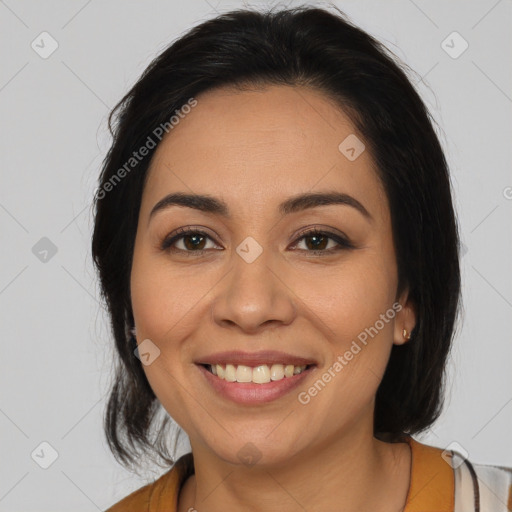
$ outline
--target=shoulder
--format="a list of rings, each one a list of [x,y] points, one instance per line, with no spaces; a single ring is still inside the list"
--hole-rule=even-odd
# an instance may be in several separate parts
[[[193,456],[190,452],[181,456],[169,470],[156,480],[135,491],[110,507],[104,512],[153,512],[164,509],[170,512],[174,512],[177,506],[179,491],[180,487],[186,478],[194,472]]]
[[[512,468],[500,465],[484,464],[472,461],[458,451],[449,447],[445,449],[421,443],[412,438],[408,438],[412,449],[414,470],[411,475],[411,485],[410,494],[416,498],[411,510],[447,510],[455,512],[512,512]]]
[[[172,473],[172,469],[155,481],[144,486],[130,494],[108,508],[105,512],[149,512],[152,496],[159,492],[159,489],[165,487]]]
[[[453,465],[455,484],[455,512],[476,510],[480,512],[508,512],[512,510],[512,468],[508,467],[475,463],[461,457],[454,456]]]

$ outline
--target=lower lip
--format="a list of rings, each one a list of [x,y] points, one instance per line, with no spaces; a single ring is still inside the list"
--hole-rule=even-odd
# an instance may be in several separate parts
[[[273,401],[287,394],[300,385],[309,375],[315,366],[310,367],[301,373],[275,381],[271,381],[263,384],[249,383],[229,382],[214,375],[202,365],[197,365],[209,384],[222,396],[240,404],[261,404]]]

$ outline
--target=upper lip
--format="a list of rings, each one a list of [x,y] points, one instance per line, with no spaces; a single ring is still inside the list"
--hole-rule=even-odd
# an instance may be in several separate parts
[[[200,358],[195,361],[196,364],[216,364],[223,365],[230,364],[235,365],[257,366],[270,363],[273,364],[290,364],[295,366],[312,365],[317,363],[313,359],[298,356],[280,351],[270,350],[266,350],[251,353],[242,351],[228,351],[211,354]]]

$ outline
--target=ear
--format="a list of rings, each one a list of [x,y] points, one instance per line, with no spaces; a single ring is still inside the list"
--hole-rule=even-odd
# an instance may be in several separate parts
[[[401,345],[411,340],[404,336],[403,330],[406,329],[408,338],[410,337],[413,329],[416,325],[417,319],[417,307],[413,300],[409,296],[409,289],[407,288],[397,300],[401,307],[395,316],[394,331],[394,344]]]

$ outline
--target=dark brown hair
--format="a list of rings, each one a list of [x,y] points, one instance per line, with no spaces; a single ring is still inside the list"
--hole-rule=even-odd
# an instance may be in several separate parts
[[[138,81],[111,112],[108,123],[114,140],[104,162],[95,199],[95,222],[92,243],[93,259],[99,273],[103,298],[108,308],[118,357],[115,378],[107,405],[104,425],[109,447],[123,465],[137,464],[141,452],[160,456],[168,466],[174,462],[167,448],[169,416],[155,426],[157,414],[162,408],[147,380],[140,361],[133,353],[137,343],[128,331],[134,325],[130,296],[130,276],[135,236],[145,177],[155,148],[128,173],[120,173],[137,149],[143,146],[157,127],[164,124],[192,98],[215,87],[228,86],[236,87],[275,84],[312,87],[333,99],[351,118],[371,153],[388,198],[399,279],[397,297],[407,287],[417,310],[417,322],[409,342],[393,346],[389,362],[376,396],[374,435],[383,440],[398,441],[403,433],[416,434],[428,428],[440,416],[443,400],[445,369],[460,303],[459,240],[447,164],[429,113],[407,76],[407,68],[376,40],[349,22],[341,12],[331,13],[324,9],[302,6],[297,8],[265,11],[238,10],[222,14],[193,28],[177,40],[151,62]],[[149,439],[152,426],[156,434],[155,440]]]

